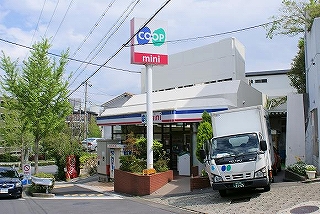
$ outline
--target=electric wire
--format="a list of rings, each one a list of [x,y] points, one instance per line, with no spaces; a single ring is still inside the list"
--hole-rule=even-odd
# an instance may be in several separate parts
[[[92,34],[97,27],[98,27],[102,20],[105,16],[106,14],[112,6],[116,0],[112,0],[109,4],[107,8],[104,11],[99,18],[92,27],[84,39],[76,50],[73,54],[72,57],[73,58],[75,57],[78,51],[80,51],[80,50],[84,44],[85,44],[88,39]]]
[[[46,35],[48,30],[51,23],[56,12],[57,7],[59,3],[59,0],[57,0],[57,2],[55,6],[54,10],[48,24],[44,34],[44,38]]]
[[[101,70],[107,63],[121,52],[123,48],[125,48],[127,44],[129,44],[131,40],[135,37],[138,32],[149,23],[150,23],[153,18],[172,0],[168,0],[150,17],[131,37],[114,53],[111,57],[110,57],[98,68],[75,89],[68,94],[67,97],[68,97],[74,93],[76,91],[86,82]]]
[[[29,46],[24,45],[0,38],[0,41],[14,45],[25,48],[30,50],[34,50],[35,49]],[[114,70],[126,72],[133,73],[140,73],[142,72],[130,70],[126,69],[118,68],[110,66],[108,66],[104,65],[103,67]],[[81,63],[87,63],[94,66],[99,67],[103,65],[99,64],[93,63],[83,61],[83,60],[76,59],[68,57],[67,59],[73,61]],[[48,53],[49,55],[61,58],[61,55],[49,52]]]
[[[120,28],[128,17],[132,12],[136,6],[140,1],[141,0],[134,0],[129,5],[108,31],[95,47],[89,54],[84,61],[88,61],[87,60],[93,53],[97,48],[99,48],[97,52],[93,55],[89,61],[91,63],[103,49],[109,40]],[[89,64],[84,63],[85,65],[83,69],[78,74],[70,84],[71,85],[75,82],[78,77],[84,72],[88,65]],[[74,73],[74,75],[76,74],[78,70],[82,67],[83,64],[81,64],[76,70]],[[105,41],[104,42],[104,43],[101,42]]]
[[[182,39],[170,40],[165,42],[175,44],[181,42],[195,41],[199,39],[203,39],[215,37],[243,31],[249,30],[260,27],[263,27],[273,22],[268,22],[266,23],[265,23],[248,27],[235,30],[218,33],[214,34],[201,36],[195,37],[191,37]],[[117,68],[100,64],[90,62],[73,58],[69,57],[68,60],[69,60],[81,63],[89,64],[93,66],[100,67],[100,66],[114,70],[122,71],[132,73],[140,73],[142,72],[125,69]],[[33,48],[29,46],[24,45],[4,39],[0,38],[0,41],[13,45],[21,47],[28,49],[33,50]],[[48,52],[48,54],[53,56],[60,57],[61,57],[61,55]],[[138,45],[136,44],[129,44],[131,45],[126,44],[126,48],[132,45]]]
[[[67,9],[64,15],[64,16],[61,21],[56,31],[56,32],[53,37],[51,42],[53,43],[54,40],[64,21],[65,21],[65,19],[74,0],[71,0]]]
[[[38,31],[39,24],[41,19],[42,15],[46,2],[46,0],[45,0],[42,7],[39,17],[37,22],[36,27],[33,34],[30,45],[31,46],[33,42],[33,40],[37,31]]]

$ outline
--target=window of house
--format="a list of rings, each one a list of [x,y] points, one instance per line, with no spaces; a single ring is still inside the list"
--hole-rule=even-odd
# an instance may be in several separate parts
[[[257,79],[256,78],[255,83],[267,83],[267,79]]]

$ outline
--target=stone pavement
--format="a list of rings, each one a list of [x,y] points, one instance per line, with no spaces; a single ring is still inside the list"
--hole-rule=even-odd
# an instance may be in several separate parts
[[[230,193],[227,197],[221,198],[218,191],[214,191],[210,188],[190,192],[189,187],[189,177],[179,176],[168,184],[161,188],[151,195],[133,198],[149,202],[158,203],[181,208],[199,213],[217,214],[222,213],[276,213],[280,214],[299,213],[320,213],[320,181],[307,183],[299,182],[280,182],[272,183],[270,192],[263,192],[263,190],[245,190]],[[89,188],[95,191],[106,193],[113,192],[113,186],[111,182],[107,183],[103,183],[93,180],[89,181],[77,182],[71,185],[79,185],[85,188]],[[57,184],[57,188],[61,187],[61,184]]]

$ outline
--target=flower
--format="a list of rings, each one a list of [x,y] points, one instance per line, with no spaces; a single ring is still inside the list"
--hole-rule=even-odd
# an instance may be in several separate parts
[[[306,165],[305,168],[307,171],[316,171],[316,167],[313,165]]]

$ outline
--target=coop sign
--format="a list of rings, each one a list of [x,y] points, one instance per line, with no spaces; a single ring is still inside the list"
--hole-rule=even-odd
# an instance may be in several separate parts
[[[131,19],[131,34],[132,38],[131,43],[131,64],[139,64],[148,65],[146,64],[155,65],[167,65],[168,63],[167,45],[166,42],[167,35],[166,31],[167,27],[167,23],[163,21],[153,20],[146,25],[147,26],[142,27],[146,21],[146,19],[136,18]]]

